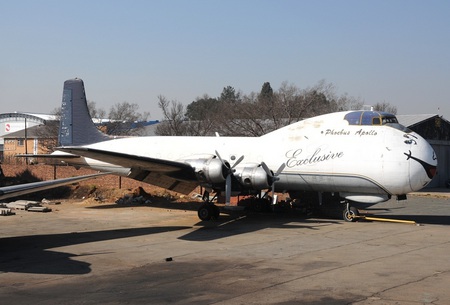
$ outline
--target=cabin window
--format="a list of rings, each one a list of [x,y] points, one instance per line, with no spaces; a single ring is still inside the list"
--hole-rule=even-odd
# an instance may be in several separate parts
[[[348,121],[349,125],[356,125],[377,126],[384,125],[395,128],[408,133],[412,131],[408,129],[408,128],[399,124],[397,118],[393,115],[388,113],[376,111],[356,111],[345,114],[344,119]]]
[[[383,125],[391,123],[399,123],[394,115],[382,112],[374,111],[354,111],[356,112],[351,112],[345,115],[344,119],[348,121],[350,125]]]
[[[17,139],[17,145],[20,146],[24,146],[24,139]]]
[[[348,121],[349,123],[349,125],[360,125],[361,119],[362,111],[356,111],[358,112],[353,112],[346,114],[344,119]]]

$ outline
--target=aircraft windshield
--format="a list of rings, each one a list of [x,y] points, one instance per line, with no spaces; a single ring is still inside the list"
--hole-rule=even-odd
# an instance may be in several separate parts
[[[389,113],[377,111],[354,111],[356,112],[351,112],[345,115],[344,119],[348,121],[349,125],[366,125],[379,126],[384,125],[395,128],[407,133],[412,132],[408,128],[398,123],[398,121],[395,115]]]

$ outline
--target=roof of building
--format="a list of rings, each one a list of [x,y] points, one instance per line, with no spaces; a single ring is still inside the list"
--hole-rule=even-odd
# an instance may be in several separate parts
[[[436,114],[414,114],[412,115],[396,115],[397,118],[400,124],[405,126],[407,127],[411,127],[417,124],[432,118],[440,116]]]
[[[47,121],[51,121],[58,120],[58,117],[54,115],[44,114],[27,113],[21,112],[14,112],[12,113],[4,113],[0,114],[0,120],[4,121],[5,120],[9,120],[13,118],[20,119],[27,119],[39,122],[40,123],[44,123]]]
[[[25,130],[26,132],[26,137],[29,138],[51,138],[56,136],[52,136],[49,132],[49,127],[46,125],[37,125],[27,128],[26,130],[24,129],[14,132],[1,136],[1,138],[7,138],[11,139],[11,138],[15,139],[20,138],[25,138]]]

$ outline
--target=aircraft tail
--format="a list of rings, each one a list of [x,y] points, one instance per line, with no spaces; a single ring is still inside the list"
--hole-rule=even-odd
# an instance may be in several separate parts
[[[61,146],[72,146],[85,145],[103,141],[110,139],[107,135],[98,130],[94,124],[88,110],[83,80],[76,78],[64,82],[61,112],[61,118],[58,137],[58,144]]]

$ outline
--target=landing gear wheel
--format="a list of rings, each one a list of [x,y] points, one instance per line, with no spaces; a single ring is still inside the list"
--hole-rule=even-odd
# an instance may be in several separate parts
[[[352,206],[345,209],[344,208],[343,215],[343,219],[347,222],[353,222],[357,221],[359,214],[359,213],[358,209]]]
[[[198,217],[203,221],[208,221],[212,219],[216,220],[219,218],[220,214],[220,208],[217,206],[213,204],[206,204],[208,203],[201,205],[199,209],[198,210]]]
[[[209,204],[202,204],[198,210],[198,217],[203,221],[209,221],[213,216],[213,206]]]
[[[220,208],[218,206],[214,205],[212,205],[213,215],[212,214],[212,219],[215,220],[219,219],[220,213]]]

